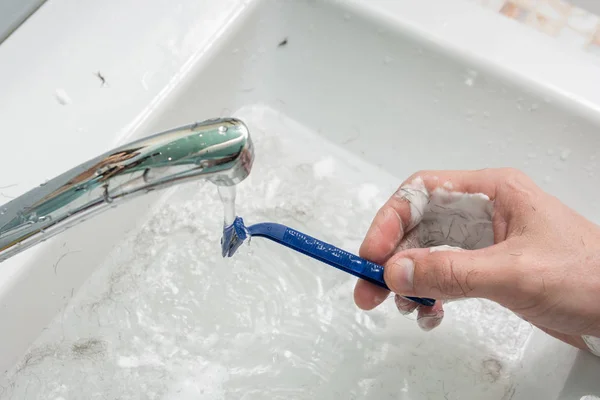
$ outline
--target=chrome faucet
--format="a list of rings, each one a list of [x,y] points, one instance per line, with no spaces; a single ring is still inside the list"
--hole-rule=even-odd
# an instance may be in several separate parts
[[[109,208],[121,201],[159,189],[163,189],[181,183],[203,178],[221,186],[235,185],[247,177],[250,172],[254,158],[254,150],[248,129],[242,121],[232,118],[219,118],[184,126],[147,137],[117,148],[85,163],[0,206],[0,262]]]

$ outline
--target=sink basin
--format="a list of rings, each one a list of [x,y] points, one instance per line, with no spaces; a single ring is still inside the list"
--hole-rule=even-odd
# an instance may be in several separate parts
[[[26,266],[18,277],[0,291],[2,325],[16,328],[4,332],[0,352],[4,374],[0,384],[0,399],[18,398],[279,399],[350,399],[383,398],[410,399],[576,399],[589,394],[600,394],[600,360],[556,341],[492,302],[476,299],[448,304],[444,324],[431,333],[420,332],[413,318],[399,315],[390,299],[375,311],[362,312],[352,304],[353,277],[257,238],[230,259],[221,259],[219,242],[223,211],[213,184],[193,184],[133,201],[46,242],[38,252],[21,254],[12,261]],[[249,1],[210,47],[183,72],[128,139],[214,116],[236,116],[248,124],[255,143],[256,163],[251,176],[238,187],[238,212],[249,223],[270,221],[282,223],[355,252],[374,214],[404,178],[420,169],[470,169],[512,166],[524,170],[545,189],[595,222],[600,222],[599,188],[588,183],[600,175],[600,114],[595,103],[541,80],[552,74],[550,66],[537,76],[515,73],[514,65],[493,63],[499,52],[483,57],[454,47],[407,21],[405,2]],[[512,32],[526,33],[510,21],[482,12],[482,16]]]

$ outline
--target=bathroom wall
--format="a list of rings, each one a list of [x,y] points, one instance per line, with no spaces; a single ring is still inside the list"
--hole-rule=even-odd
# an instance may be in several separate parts
[[[13,31],[45,2],[45,0],[0,0],[0,43],[6,39]]]

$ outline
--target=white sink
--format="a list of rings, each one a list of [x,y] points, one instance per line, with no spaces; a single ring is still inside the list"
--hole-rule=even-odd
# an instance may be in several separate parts
[[[47,242],[37,252],[15,256],[10,267],[23,263],[24,272],[0,290],[0,314],[4,328],[0,357],[5,374],[0,383],[0,399],[138,399],[318,399],[577,399],[586,394],[600,394],[600,360],[554,340],[490,301],[471,300],[449,304],[442,327],[423,334],[412,319],[400,315],[389,300],[378,310],[363,313],[352,302],[353,277],[257,238],[228,261],[220,257],[221,206],[212,183],[190,185],[128,203]],[[475,56],[468,52],[480,45],[473,40],[460,49],[414,23],[424,6],[390,1],[339,2],[309,1],[250,1],[206,52],[182,74],[129,138],[220,115],[234,115],[247,122],[256,145],[256,166],[238,190],[238,210],[247,222],[273,221],[288,225],[355,252],[375,212],[403,179],[419,169],[469,169],[510,166],[524,170],[544,188],[594,221],[600,223],[599,187],[588,183],[600,175],[600,118],[594,90],[585,91],[586,84],[575,81],[559,87],[549,80],[558,69],[552,64],[533,77],[529,64],[515,62],[499,43],[497,51]],[[546,39],[482,10],[479,22],[542,44]],[[457,22],[448,15],[448,36],[456,39]],[[552,46],[547,44],[539,59],[551,60]],[[504,64],[494,63],[501,56],[509,57]],[[594,70],[583,62],[582,73]]]

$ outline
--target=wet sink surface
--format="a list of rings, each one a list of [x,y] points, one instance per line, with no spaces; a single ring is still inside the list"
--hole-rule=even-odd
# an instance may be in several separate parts
[[[44,332],[3,380],[0,399],[76,398],[241,399],[313,398],[478,399],[570,398],[600,391],[599,385],[580,371],[600,371],[599,362],[551,339],[492,302],[476,300],[448,304],[443,326],[431,333],[420,332],[413,318],[400,315],[389,298],[380,309],[366,313],[357,309],[352,302],[353,277],[257,238],[232,259],[221,260],[219,239],[223,213],[214,185],[189,185],[162,197],[138,229],[129,232]],[[256,166],[238,191],[238,210],[247,222],[273,221],[285,224],[355,252],[376,210],[406,177],[420,169],[453,169],[510,166],[522,169],[546,189],[596,222],[600,222],[596,186],[585,183],[596,176],[600,150],[599,126],[574,108],[568,109],[556,95],[515,81],[426,41],[371,10],[318,1],[256,3],[174,89],[142,128],[145,134],[214,115],[233,115],[247,122],[256,143]],[[57,267],[55,276],[67,276],[70,270]],[[199,204],[215,213],[201,215]]]

